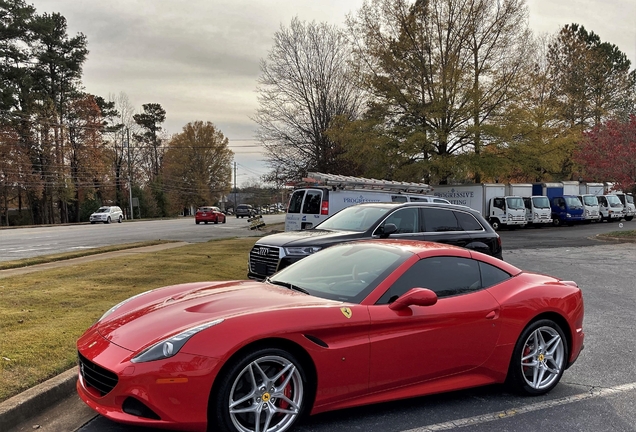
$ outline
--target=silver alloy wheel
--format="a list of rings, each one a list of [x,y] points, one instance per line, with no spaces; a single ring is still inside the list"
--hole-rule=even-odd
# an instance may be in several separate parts
[[[301,376],[294,363],[282,356],[272,355],[256,359],[245,367],[237,376],[230,391],[229,404],[229,412],[231,420],[238,431],[245,432],[283,432],[289,428],[301,411],[301,405],[303,398],[303,384]]]
[[[543,326],[532,332],[526,340],[523,347],[520,364],[522,375],[529,386],[536,390],[542,390],[548,388],[558,379],[565,364],[565,352],[564,343],[558,331],[552,327],[548,326]]]

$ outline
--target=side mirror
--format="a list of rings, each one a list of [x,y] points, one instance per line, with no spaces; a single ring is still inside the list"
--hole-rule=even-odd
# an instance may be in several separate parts
[[[389,305],[390,310],[401,310],[413,305],[418,306],[430,306],[435,305],[438,299],[436,293],[429,289],[423,288],[413,288]]]
[[[386,224],[379,230],[380,238],[388,238],[390,234],[394,233],[398,230],[396,225],[392,223],[387,223],[389,224]]]

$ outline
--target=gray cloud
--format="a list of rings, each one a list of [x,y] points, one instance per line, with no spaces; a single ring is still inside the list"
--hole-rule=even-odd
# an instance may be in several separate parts
[[[70,35],[83,32],[88,37],[90,54],[84,69],[84,83],[87,91],[102,96],[124,92],[139,111],[143,103],[158,102],[167,110],[166,129],[172,133],[180,132],[185,123],[196,120],[211,121],[230,139],[241,140],[254,138],[255,126],[250,119],[257,107],[256,90],[260,59],[267,56],[274,34],[282,24],[288,25],[292,17],[297,16],[302,20],[328,21],[333,24],[343,23],[347,13],[356,11],[364,0],[111,0],[99,2],[92,0],[33,0],[38,12],[59,12],[67,18]],[[632,0],[528,0],[531,27],[538,32],[555,33],[562,25],[576,22],[597,33],[604,40],[615,44],[636,62],[636,2]],[[263,156],[254,148],[238,148],[246,141],[237,141],[237,161],[253,172],[264,173]]]

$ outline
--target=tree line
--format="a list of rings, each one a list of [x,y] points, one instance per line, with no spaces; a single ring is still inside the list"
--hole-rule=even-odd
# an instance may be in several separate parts
[[[286,182],[300,180],[309,171],[442,184],[460,182],[533,182],[559,180],[615,181],[631,191],[636,179],[633,159],[612,163],[613,159],[627,155],[634,147],[636,103],[636,73],[626,55],[616,45],[601,40],[598,35],[578,24],[567,24],[553,35],[535,35],[529,28],[526,0],[366,0],[362,8],[348,17],[343,27],[294,19],[289,26],[280,26],[268,56],[262,60],[258,89],[259,108],[253,119],[258,125],[258,138],[266,150],[270,181]],[[631,129],[631,138],[611,140],[611,131]],[[597,167],[602,159],[615,170]]]
[[[157,103],[145,103],[137,114],[125,94],[110,95],[106,98],[85,92],[82,83],[82,68],[89,54],[86,35],[68,36],[66,19],[58,13],[38,14],[34,7],[21,0],[0,0],[0,225],[9,225],[9,209],[15,209],[12,224],[37,224],[84,221],[101,205],[118,205],[127,211],[131,194],[139,200],[139,211],[146,217],[174,215],[185,207],[212,203],[230,189],[232,151],[228,148],[228,140],[212,123],[198,121],[187,124],[180,133],[168,138],[162,127],[167,112]]]

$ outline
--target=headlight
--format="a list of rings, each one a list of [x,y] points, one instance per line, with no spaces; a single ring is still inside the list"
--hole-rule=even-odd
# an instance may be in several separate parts
[[[192,336],[203,330],[221,323],[225,319],[217,319],[217,320],[194,327],[156,343],[135,356],[131,361],[135,363],[147,362],[156,360],[165,359],[176,355],[179,351]]]
[[[312,254],[320,250],[321,249],[320,247],[312,246],[308,246],[306,247],[288,247],[284,248],[287,255],[294,255],[307,256]]]
[[[566,216],[568,218],[572,217],[571,216],[571,214],[567,213]]]
[[[152,290],[148,290],[148,291],[143,292],[127,299],[123,301],[112,307],[101,316],[97,322],[99,322],[106,318],[107,316],[111,314],[116,310],[128,302],[141,296],[151,291]]]

